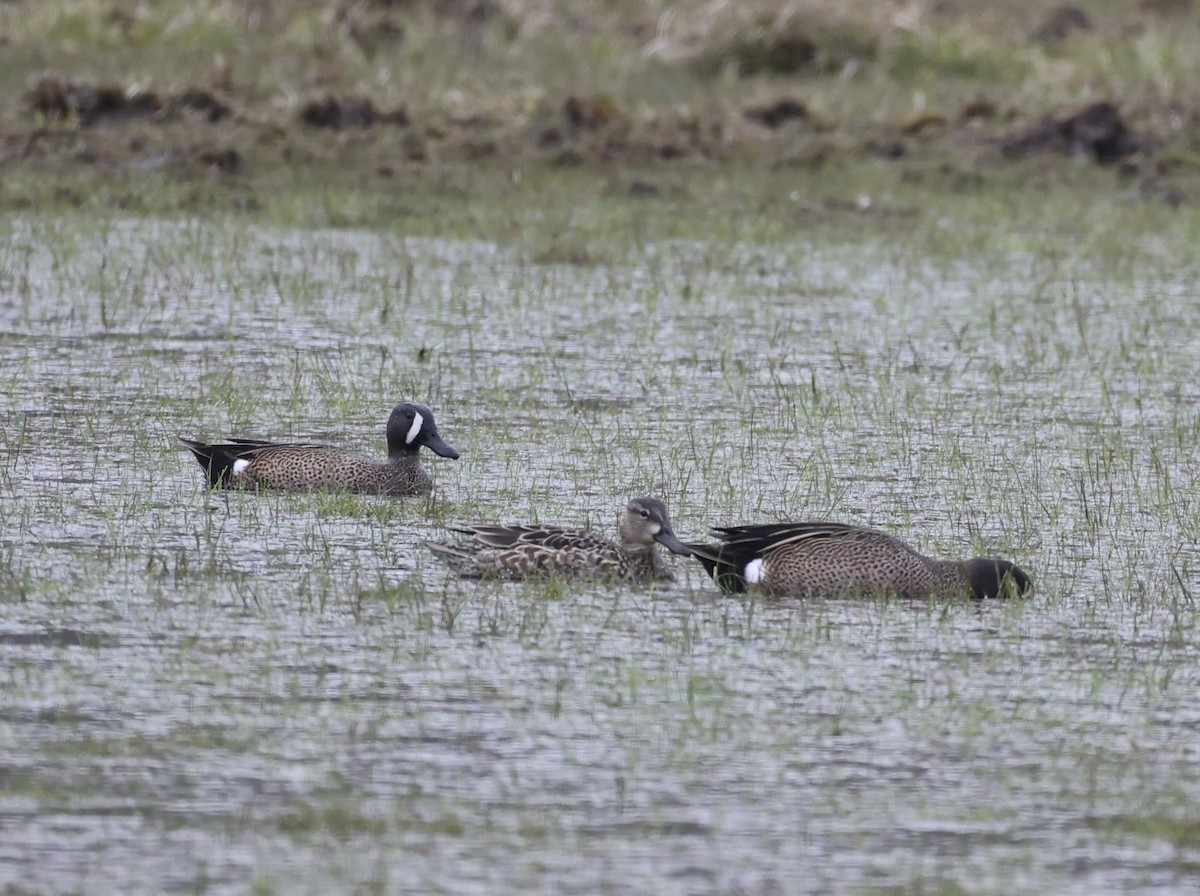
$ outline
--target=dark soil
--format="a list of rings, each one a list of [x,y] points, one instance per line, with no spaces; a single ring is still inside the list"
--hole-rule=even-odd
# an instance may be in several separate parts
[[[511,172],[523,166],[629,168],[632,195],[654,196],[654,186],[635,169],[664,162],[818,168],[854,157],[903,166],[906,177],[918,166],[962,171],[964,183],[992,167],[1038,165],[1038,158],[1071,157],[1145,178],[1156,186],[1145,195],[1169,192],[1175,204],[1192,198],[1200,114],[1185,101],[1109,98],[1045,115],[1004,100],[1004,88],[974,74],[957,108],[928,109],[896,122],[872,115],[855,118],[828,102],[827,78],[852,78],[866,66],[891,64],[881,57],[882,33],[846,25],[817,27],[799,16],[753,23],[669,64],[704,85],[717,76],[746,90],[714,90],[709,100],[681,106],[614,97],[601,83],[546,87],[538,102],[464,111],[382,103],[366,93],[340,89],[337,66],[312,78],[321,87],[297,103],[282,103],[270,88],[238,89],[225,61],[210,75],[171,92],[141,89],[131,80],[94,80],[55,71],[32,78],[20,99],[1,112],[0,159],[61,173],[82,167],[103,171],[193,170],[207,177],[249,179],[278,166],[364,178],[400,176],[404,171],[459,162]],[[330,28],[343,30],[365,58],[396,59],[418,38],[403,15],[427,0],[370,0],[331,7]],[[1032,20],[1028,35],[1051,55],[1068,52],[1073,42],[1115,32],[1109,22],[1075,4],[1063,4]],[[516,33],[520,24],[495,0],[455,0],[428,7],[462,25],[464,53],[486,28]],[[1192,14],[1192,0],[1140,0],[1138,16],[1183,18]],[[653,28],[633,23],[625,31],[643,43],[653,38]],[[564,25],[584,31],[601,26],[582,18]],[[956,4],[946,3],[944,15],[951,21]],[[905,65],[933,64],[905,57]]]
[[[1124,160],[1138,152],[1142,145],[1122,119],[1116,107],[1110,102],[1098,102],[1066,118],[1052,118],[1030,130],[1007,139],[1003,146],[1004,155],[1017,159],[1041,153],[1053,153],[1090,159],[1102,165],[1112,164]]]

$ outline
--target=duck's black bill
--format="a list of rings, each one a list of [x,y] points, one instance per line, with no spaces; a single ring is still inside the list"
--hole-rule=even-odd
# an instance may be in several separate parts
[[[452,447],[437,434],[434,434],[427,437],[424,443],[428,448],[440,456],[452,459],[458,459],[460,456],[459,452]]]
[[[655,540],[666,547],[671,551],[677,554],[685,556],[691,556],[692,552],[690,548],[682,542],[671,532],[663,530],[654,536]]]

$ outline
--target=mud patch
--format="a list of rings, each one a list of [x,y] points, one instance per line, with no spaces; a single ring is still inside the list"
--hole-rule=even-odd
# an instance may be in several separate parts
[[[30,111],[43,116],[49,121],[76,120],[85,128],[103,121],[117,122],[157,117],[164,112],[164,103],[156,94],[112,85],[97,86],[56,74],[48,74],[39,77],[31,83],[26,95],[26,104]]]
[[[722,62],[735,64],[741,75],[765,73],[784,75],[795,75],[815,66],[819,58],[819,49],[816,43],[806,35],[795,31],[774,35],[746,35],[737,39],[727,47]]]
[[[550,122],[539,129],[534,138],[535,145],[542,149],[561,150],[552,156],[556,165],[569,166],[585,163],[597,147],[608,142],[603,137],[588,140],[588,135],[603,134],[624,144],[631,139],[630,128],[621,128],[622,135],[615,135],[613,126],[628,122],[614,101],[606,95],[572,95],[564,100],[556,116],[552,115]]]
[[[871,60],[878,55],[878,37],[871,30],[852,21],[818,21],[802,23],[797,19],[781,16],[781,20],[755,23],[742,28],[723,42],[701,51],[693,56],[693,65],[700,75],[713,76],[730,68],[742,77],[759,75],[792,76],[806,74],[826,74],[840,70],[853,60]]]
[[[81,127],[91,127],[102,124],[119,124],[134,121],[164,121],[181,113],[194,115],[209,123],[216,123],[232,115],[231,108],[209,91],[199,88],[188,88],[177,94],[164,97],[154,92],[116,85],[96,85],[55,73],[49,73],[37,77],[30,83],[25,99],[27,110],[52,122],[76,121]]]
[[[621,119],[621,113],[613,100],[605,95],[585,96],[572,95],[565,100],[563,106],[563,118],[569,130],[596,130]]]
[[[228,117],[232,114],[231,108],[211,93],[202,89],[192,88],[185,91],[173,100],[173,105],[185,112],[194,114],[211,123],[216,123]]]
[[[1067,118],[1048,120],[1026,132],[1007,139],[1002,143],[1002,151],[1008,158],[1021,159],[1034,155],[1052,153],[1089,158],[1102,165],[1113,164],[1132,155],[1141,149],[1141,143],[1123,121],[1115,106],[1108,102],[1098,102]]]
[[[1075,33],[1088,32],[1094,29],[1092,20],[1083,9],[1072,4],[1065,4],[1054,9],[1038,27],[1031,33],[1031,39],[1044,44],[1053,44],[1060,43]]]
[[[227,147],[219,149],[204,149],[199,151],[196,156],[197,161],[203,166],[224,174],[235,174],[242,168],[242,159],[240,154],[232,148]]]
[[[743,113],[744,117],[750,120],[759,122],[772,129],[777,128],[788,122],[807,118],[810,114],[807,106],[797,99],[788,97],[778,99],[769,104],[747,108]]]
[[[389,112],[381,112],[368,98],[353,96],[340,98],[329,95],[322,98],[310,101],[301,108],[298,118],[305,126],[337,130],[351,129],[368,129],[378,125],[408,126],[411,122],[406,110],[402,106]]]
[[[986,98],[980,97],[965,103],[959,111],[959,118],[963,121],[978,119],[995,119],[999,113],[999,109],[996,103]]]

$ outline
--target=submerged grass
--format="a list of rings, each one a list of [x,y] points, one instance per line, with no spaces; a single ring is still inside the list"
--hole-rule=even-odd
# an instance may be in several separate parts
[[[259,212],[138,219],[89,206],[28,212],[0,223],[2,390],[12,410],[0,459],[6,709],[0,764],[23,822],[6,830],[0,857],[35,893],[94,888],[93,867],[109,868],[106,887],[272,892],[412,889],[585,892],[756,890],[783,881],[803,891],[1010,892],[1015,879],[1044,892],[1189,888],[1197,872],[1187,804],[1196,797],[1187,734],[1196,712],[1196,465],[1194,216],[1137,199],[1107,172],[1053,164],[1037,182],[955,193],[928,170],[907,181],[877,162],[852,160],[812,172],[652,168],[660,193],[647,202],[571,169],[499,183],[456,168],[403,198],[430,213],[386,218],[395,200],[318,185],[266,191]],[[653,591],[456,581],[419,546],[455,523],[551,521],[612,531],[626,498],[650,492],[665,499],[680,535],[701,538],[707,525],[816,516],[882,527],[937,555],[1004,554],[1030,568],[1039,592],[1026,604],[858,601],[784,602],[721,597],[696,566],[671,558],[683,582]],[[428,402],[461,461],[426,457],[439,489],[431,500],[210,493],[177,435],[296,437],[382,453],[385,414],[406,397]],[[130,189],[181,189],[155,175]]]

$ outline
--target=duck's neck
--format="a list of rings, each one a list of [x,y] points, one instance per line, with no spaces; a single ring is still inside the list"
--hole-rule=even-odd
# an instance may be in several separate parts
[[[389,445],[389,449],[388,458],[389,462],[396,463],[416,458],[420,447],[407,445],[402,442],[398,445]]]
[[[974,592],[971,580],[966,564],[960,561],[946,560],[937,560],[930,563],[938,580],[938,591],[940,596],[953,597],[968,597],[973,596]]]
[[[630,572],[630,577],[638,582],[663,581],[673,581],[674,577],[660,553],[655,546],[638,545],[634,546],[625,545],[624,550],[629,560]]]

